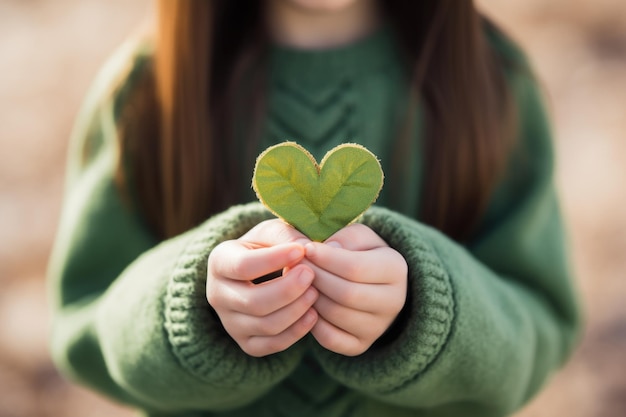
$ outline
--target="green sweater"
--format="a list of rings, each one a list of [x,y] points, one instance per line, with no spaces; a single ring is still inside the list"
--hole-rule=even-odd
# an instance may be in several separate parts
[[[249,195],[249,200],[211,218],[181,236],[158,242],[139,216],[123,203],[113,181],[118,152],[116,122],[123,104],[123,94],[111,94],[113,81],[129,73],[124,86],[133,86],[135,72],[149,57],[150,52],[131,43],[122,48],[101,72],[78,119],[70,149],[66,199],[49,270],[49,282],[54,312],[52,351],[56,365],[69,378],[152,415],[201,416],[503,416],[521,407],[567,358],[577,338],[579,323],[577,301],[571,283],[558,205],[552,181],[553,159],[550,134],[537,88],[526,70],[512,71],[508,77],[519,107],[520,131],[517,152],[508,175],[498,187],[474,238],[463,247],[415,217],[419,206],[421,175],[420,128],[415,131],[403,176],[386,182],[385,191],[361,220],[404,256],[409,266],[407,303],[394,331],[359,357],[346,357],[323,349],[310,335],[283,352],[260,358],[248,357],[226,333],[205,298],[207,256],[220,241],[236,238],[271,215]],[[398,109],[406,99],[406,84],[390,35],[384,31],[347,47],[324,51],[300,51],[275,47],[271,52],[267,121],[258,151],[271,144],[289,139],[298,141],[318,158],[341,141],[360,142],[379,156],[386,172],[391,172],[391,139],[396,132]],[[523,67],[523,56],[503,40],[493,39],[494,46]],[[394,198],[389,190],[401,186],[402,198]]]

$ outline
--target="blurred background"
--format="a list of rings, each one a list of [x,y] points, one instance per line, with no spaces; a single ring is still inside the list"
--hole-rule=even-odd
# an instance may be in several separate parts
[[[49,319],[44,274],[60,211],[67,141],[76,112],[94,75],[108,55],[151,11],[151,0],[0,0],[0,417],[61,416],[128,416],[133,413],[88,391],[65,382],[51,364],[47,350]],[[515,417],[626,417],[626,0],[477,0],[480,7],[514,37],[526,49],[543,84],[554,128],[557,157],[557,182],[569,230],[574,264],[587,323],[581,344],[569,364],[551,379],[543,392]]]

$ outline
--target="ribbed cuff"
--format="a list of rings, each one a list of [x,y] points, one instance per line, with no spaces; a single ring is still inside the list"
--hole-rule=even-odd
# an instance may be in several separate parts
[[[192,236],[177,263],[167,289],[164,308],[165,316],[165,329],[174,354],[184,368],[203,381],[211,383],[219,383],[221,387],[233,386],[239,388],[265,386],[285,376],[293,370],[300,360],[302,353],[300,348],[296,345],[284,352],[260,358],[255,358],[245,354],[226,332],[208,304],[206,298],[206,276],[208,256],[214,247],[225,240],[236,239],[259,223],[273,216],[259,204],[254,203],[234,207],[210,219],[196,229],[190,232]]]
[[[409,293],[403,314],[408,318],[402,321],[403,328],[397,329],[397,336],[381,345],[375,345],[362,355],[355,357],[348,357],[331,352],[316,344],[315,354],[325,371],[344,384],[359,390],[380,394],[391,394],[400,390],[414,380],[435,360],[445,344],[450,332],[454,316],[454,302],[453,291],[449,276],[436,252],[428,243],[427,228],[403,216],[383,208],[371,207],[360,221],[376,232],[392,247],[403,255],[409,267],[408,274]]]

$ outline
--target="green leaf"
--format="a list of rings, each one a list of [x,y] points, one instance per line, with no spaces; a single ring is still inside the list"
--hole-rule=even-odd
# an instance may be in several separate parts
[[[327,153],[319,165],[308,151],[294,142],[286,142],[268,148],[257,159],[252,183],[259,200],[273,213],[315,241],[323,241],[342,228],[353,222],[376,200],[383,184],[383,171],[377,158],[368,149],[356,144],[345,144],[338,146]]]

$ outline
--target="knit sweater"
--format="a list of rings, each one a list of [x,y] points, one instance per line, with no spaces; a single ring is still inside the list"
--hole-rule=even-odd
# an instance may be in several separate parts
[[[116,127],[124,97],[110,87],[124,73],[126,86],[133,86],[135,70],[149,59],[150,51],[129,42],[104,66],[77,121],[71,144],[64,207],[49,268],[49,280],[54,319],[51,349],[56,365],[69,378],[151,415],[174,416],[504,416],[523,406],[567,358],[577,338],[579,323],[577,303],[571,280],[557,199],[552,180],[553,160],[550,133],[539,92],[527,70],[510,70],[508,79],[517,104],[520,123],[518,145],[507,176],[499,184],[473,238],[463,246],[421,222],[417,216],[421,196],[421,117],[406,154],[408,165],[396,179],[389,179],[378,202],[360,219],[406,259],[408,266],[408,296],[401,318],[391,332],[358,357],[348,357],[323,349],[310,334],[283,352],[259,358],[247,356],[227,334],[205,297],[207,257],[219,242],[237,238],[271,214],[250,196],[240,204],[216,215],[182,235],[162,241],[156,240],[139,214],[124,204],[113,180],[119,151]],[[298,141],[318,158],[341,141],[360,142],[380,157],[384,170],[391,173],[392,139],[397,130],[399,108],[406,99],[406,82],[391,35],[383,31],[353,44],[331,50],[302,51],[276,46],[271,50],[267,98],[267,116],[259,149],[289,139]],[[522,54],[503,38],[492,38],[494,49],[525,66]],[[392,197],[394,186],[402,190],[402,199]]]

